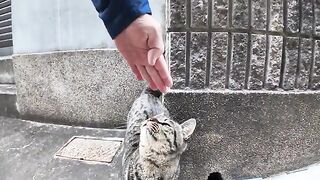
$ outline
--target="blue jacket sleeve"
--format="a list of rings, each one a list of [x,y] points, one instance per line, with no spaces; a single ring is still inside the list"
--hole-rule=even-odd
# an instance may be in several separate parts
[[[119,34],[137,18],[142,15],[145,14],[151,14],[151,10],[149,5],[148,0],[92,0],[93,3],[96,9],[99,13],[99,16],[103,21],[109,33],[113,40],[118,34]]]

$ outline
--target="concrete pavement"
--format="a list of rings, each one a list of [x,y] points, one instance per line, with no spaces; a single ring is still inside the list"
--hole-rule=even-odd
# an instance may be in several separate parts
[[[109,138],[121,139],[124,135],[124,130],[116,130],[87,128],[48,124],[34,122],[4,117],[0,117],[0,180],[55,180],[59,179],[67,180],[71,180],[75,179],[80,180],[86,180],[90,179],[99,180],[117,180],[119,179],[118,175],[120,170],[121,160],[120,149],[116,154],[111,163],[100,163],[92,161],[91,164],[85,161],[63,158],[59,158],[54,156],[56,152],[68,142],[71,137],[78,136],[92,137],[104,139]]]

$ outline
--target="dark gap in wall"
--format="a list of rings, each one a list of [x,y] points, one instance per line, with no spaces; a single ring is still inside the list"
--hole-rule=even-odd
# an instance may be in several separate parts
[[[287,0],[283,0],[283,32],[284,32],[283,39],[282,53],[280,74],[280,78],[279,87],[282,88],[283,88],[283,83],[285,74],[286,62],[286,47],[287,39],[285,35],[286,33],[287,35],[287,29],[288,23],[287,19],[288,9],[288,5]]]
[[[315,27],[315,0],[312,0],[312,36],[313,34],[312,41],[312,53],[311,62],[309,78],[308,89],[311,89],[312,88],[313,78],[314,69],[315,57],[315,40],[314,35],[316,34]]]
[[[227,67],[226,71],[225,88],[228,89],[229,89],[229,82],[231,67],[232,58],[233,54],[233,35],[232,33],[228,33],[228,42],[227,44],[228,48],[226,67]]]
[[[186,69],[185,86],[188,87],[190,86],[191,66],[190,59],[191,53],[190,49],[191,39],[191,33],[192,32],[188,31],[186,33]]]
[[[211,73],[212,69],[211,58],[211,52],[212,32],[211,34],[212,30],[212,1],[209,1],[208,4],[208,28],[207,32],[208,34],[207,51],[207,55],[206,72],[206,81],[205,86],[208,87],[210,86]]]
[[[209,177],[208,175],[208,180],[223,180],[221,173],[217,172],[212,172],[214,173],[210,173]]]
[[[301,46],[302,38],[300,37],[299,36],[298,52],[297,66],[296,71],[295,84],[295,88],[297,88],[298,90],[299,86],[298,84],[299,82],[300,69],[301,63]],[[299,0],[299,33],[301,33],[302,27],[302,15],[303,17],[302,10],[302,2],[303,1]]]
[[[251,68],[251,64],[252,44],[252,0],[249,0],[248,3],[248,28],[249,32],[246,34],[248,34],[247,49],[247,56],[246,65],[245,80],[244,89],[249,89],[249,79]]]
[[[190,64],[191,64],[190,60],[191,52],[190,46],[191,42],[191,34],[190,30],[191,22],[191,0],[186,0],[186,13],[187,17],[186,24],[186,58],[186,76],[185,81],[186,79],[185,86],[188,87],[190,86],[191,66]]]
[[[228,32],[228,45],[227,60],[226,67],[227,65],[226,74],[225,88],[228,89],[229,89],[229,82],[230,74],[231,64],[233,52],[233,36],[232,32]],[[228,5],[228,24],[227,29],[231,29],[233,27],[232,23],[233,7],[233,0],[229,0]]]
[[[267,78],[269,66],[270,56],[269,58],[270,48],[270,38],[268,34],[266,34],[266,53],[265,60],[264,71],[263,82],[263,86],[261,87],[266,88]],[[267,13],[266,30],[267,32],[270,31],[270,15],[271,9],[270,4],[270,0],[267,0]]]

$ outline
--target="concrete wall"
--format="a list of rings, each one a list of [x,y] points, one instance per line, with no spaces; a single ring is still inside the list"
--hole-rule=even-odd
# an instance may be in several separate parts
[[[60,0],[37,0],[23,1],[13,0],[12,4],[13,39],[14,45],[14,54],[21,53],[44,52],[62,50],[109,47],[113,47],[112,42],[108,36],[103,24],[98,17],[91,0],[70,0],[66,1]]]
[[[213,172],[220,172],[225,180],[246,179],[266,177],[286,171],[290,171],[320,162],[320,148],[319,143],[320,133],[319,129],[320,125],[319,119],[320,113],[320,93],[316,91],[308,92],[290,93],[286,92],[236,91],[187,91],[175,90],[165,95],[165,102],[173,119],[182,122],[190,118],[195,118],[197,121],[197,127],[189,142],[187,152],[183,154],[180,179],[183,180],[195,179],[204,180]]]
[[[319,156],[319,130],[320,50],[320,3],[294,0],[286,1],[278,0],[268,1],[219,0],[215,1],[201,0],[182,1],[178,0],[168,0],[168,10],[169,54],[170,66],[174,82],[173,90],[165,96],[165,102],[173,118],[180,121],[190,118],[196,118],[198,122],[195,132],[190,141],[189,148],[182,160],[181,179],[206,179],[211,172],[220,172],[225,179],[244,179],[269,176],[285,171],[297,169],[320,161]]]
[[[8,56],[5,56],[0,58],[0,84],[14,84],[14,76],[13,69],[12,58]]]
[[[55,51],[64,50],[73,50],[93,48],[115,48],[113,42],[108,34],[93,5],[91,0],[45,0],[32,0],[26,1],[12,0],[12,16],[13,30],[14,54]],[[153,13],[160,22],[164,22],[164,1],[153,0],[149,2],[152,4]]]
[[[136,80],[119,53],[115,50],[87,50],[83,51],[74,51],[21,55],[14,55],[13,58],[14,69],[16,77],[18,109],[22,118],[37,121],[48,122],[62,124],[101,127],[113,127],[120,126],[125,124],[128,111],[133,101],[140,93],[145,86],[143,83]]]

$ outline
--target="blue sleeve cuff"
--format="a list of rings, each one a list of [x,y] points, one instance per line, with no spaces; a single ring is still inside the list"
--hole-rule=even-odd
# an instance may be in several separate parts
[[[103,21],[112,39],[114,39],[136,19],[140,16],[144,14],[151,14],[151,10],[148,1],[149,0],[105,0],[92,0],[98,12],[99,12],[99,16]]]

